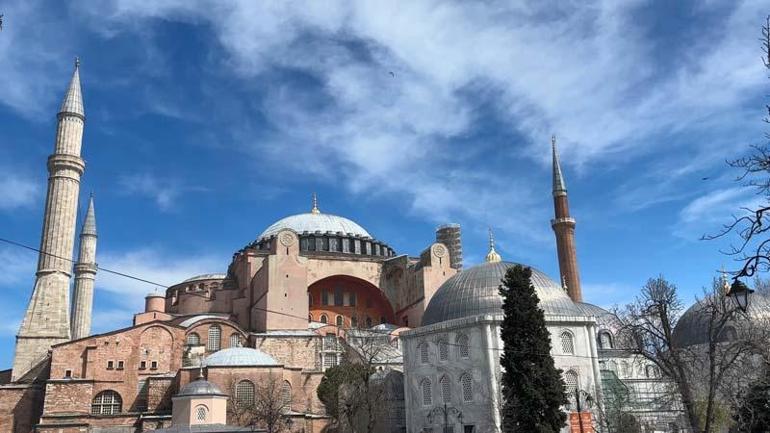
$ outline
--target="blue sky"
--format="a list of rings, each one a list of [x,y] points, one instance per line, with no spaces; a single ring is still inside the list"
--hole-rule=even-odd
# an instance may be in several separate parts
[[[0,0],[0,12],[5,14],[0,53],[0,236],[32,245],[39,244],[46,180],[45,160],[53,149],[55,114],[71,74],[74,56],[80,56],[86,115],[83,155],[87,164],[80,195],[96,194],[99,265],[170,285],[192,275],[226,270],[231,254],[255,238],[267,225],[284,216],[309,210],[311,192],[317,190],[322,211],[348,216],[402,253],[416,255],[432,241],[437,223],[462,223],[466,264],[478,263],[486,252],[486,226],[493,226],[503,258],[530,264],[555,277],[558,273],[551,227],[550,135],[557,134],[577,229],[578,251],[586,300],[605,306],[630,300],[647,278],[661,273],[678,284],[690,302],[729,259],[718,251],[725,243],[698,241],[703,233],[716,232],[737,208],[757,199],[739,186],[724,162],[762,140],[764,97],[769,89],[757,37],[767,11],[760,1],[656,2],[645,1],[545,2],[282,2],[156,1],[52,2]],[[6,305],[0,336],[0,365],[11,365],[14,336],[33,283],[36,254],[0,244],[0,301]],[[97,278],[94,331],[100,332],[127,325],[153,287],[102,273]]]

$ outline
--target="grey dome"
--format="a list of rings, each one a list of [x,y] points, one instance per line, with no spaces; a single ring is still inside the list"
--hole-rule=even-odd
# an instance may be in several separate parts
[[[272,357],[259,350],[253,348],[239,347],[229,348],[218,351],[210,355],[205,359],[204,363],[207,367],[228,366],[275,366],[281,364]]]
[[[678,321],[673,332],[673,340],[680,347],[685,347],[709,343],[708,327],[708,313],[702,310],[707,306],[706,300],[701,299],[685,311]],[[748,310],[747,313],[750,319],[765,324],[770,317],[770,298],[768,295],[757,293],[750,294]],[[729,329],[734,329],[741,324],[732,322],[723,327],[724,335],[718,339],[726,342],[736,338],[736,334]],[[726,300],[726,302],[734,302],[731,300]]]
[[[517,264],[509,262],[493,262],[478,265],[464,270],[447,280],[436,292],[429,303],[423,316],[422,325],[429,325],[449,320],[476,315],[502,313],[502,298],[499,294],[499,287],[507,269]],[[556,315],[581,315],[581,311],[577,308],[561,286],[539,270],[532,268],[532,275],[531,280],[534,286],[540,302],[540,306],[545,313]]]
[[[203,274],[191,277],[181,282],[184,283],[196,281],[202,280],[219,279],[224,279],[228,276],[227,275],[223,273],[212,273],[208,274]]]
[[[589,303],[581,302],[576,302],[575,305],[581,312],[585,316],[594,316],[597,320],[597,326],[599,330],[605,329],[611,331],[613,334],[619,330],[621,326],[621,324],[617,317],[612,313],[601,307]]]
[[[351,220],[340,216],[322,213],[304,213],[286,217],[274,223],[259,235],[258,241],[275,235],[280,231],[284,229],[290,229],[298,233],[319,231],[323,233],[328,232],[338,233],[337,232],[371,238],[371,236],[363,227]]]
[[[185,385],[176,396],[209,396],[213,395],[218,396],[226,396],[217,386],[200,377],[199,378]]]

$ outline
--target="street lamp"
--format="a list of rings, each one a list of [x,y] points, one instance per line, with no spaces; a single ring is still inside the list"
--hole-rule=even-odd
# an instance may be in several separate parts
[[[739,309],[743,312],[747,312],[749,300],[749,295],[755,292],[744,284],[744,283],[737,279],[735,279],[733,283],[730,287],[726,295],[734,301]]]

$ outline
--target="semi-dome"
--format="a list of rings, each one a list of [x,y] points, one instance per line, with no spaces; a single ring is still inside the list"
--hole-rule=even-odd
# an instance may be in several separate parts
[[[241,347],[229,348],[218,351],[207,357],[203,363],[208,367],[231,366],[272,366],[281,365],[273,357],[257,349]]]
[[[430,301],[423,316],[422,325],[429,325],[449,320],[477,315],[501,313],[503,300],[499,293],[499,287],[506,271],[517,263],[499,261],[481,264],[462,271],[449,279],[439,288]],[[531,280],[540,301],[540,306],[545,313],[556,315],[581,315],[580,311],[561,286],[539,270],[532,268]]]
[[[298,233],[308,232],[312,233],[318,231],[322,233],[330,232],[335,233],[340,232],[344,234],[351,234],[355,236],[371,238],[371,235],[361,226],[355,222],[347,218],[335,215],[320,213],[310,212],[286,217],[278,221],[271,225],[259,235],[258,240],[269,238],[275,235],[280,231],[284,229],[290,229]]]
[[[217,386],[209,382],[201,376],[195,380],[185,385],[177,395],[178,397],[187,396],[226,396]]]
[[[680,348],[709,343],[709,336],[708,319],[710,315],[706,310],[709,298],[700,300],[687,309],[678,321],[673,332],[674,341]],[[765,326],[770,318],[770,298],[767,294],[754,293],[750,295],[747,312],[749,319]],[[736,327],[741,324],[733,322],[727,324],[723,329],[723,334],[718,339],[724,341],[730,341],[737,338]],[[726,299],[725,302],[732,303],[731,299]]]

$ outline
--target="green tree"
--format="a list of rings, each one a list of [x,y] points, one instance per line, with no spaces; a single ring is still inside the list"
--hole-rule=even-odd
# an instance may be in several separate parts
[[[349,415],[346,409],[346,401],[344,389],[357,386],[364,378],[368,379],[373,372],[372,368],[364,364],[352,363],[346,362],[326,370],[317,389],[317,394],[319,399],[325,406],[328,415],[338,424],[341,418]]]
[[[502,431],[506,433],[520,432],[535,433],[558,433],[567,419],[560,407],[567,402],[564,383],[559,369],[555,368],[553,359],[550,354],[551,346],[551,338],[545,324],[544,313],[538,307],[539,300],[531,281],[531,268],[516,265],[507,271],[500,290],[503,301],[504,318],[501,327],[501,335],[503,343],[503,352],[500,361],[503,370],[502,385],[503,406],[502,411]]]
[[[765,433],[770,431],[770,365],[764,366],[764,377],[749,388],[747,392],[742,396],[733,416],[735,425],[732,431],[736,433]]]

